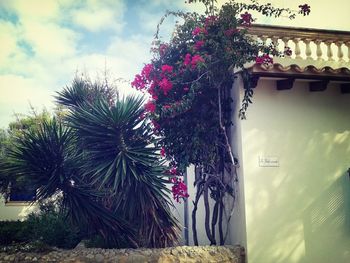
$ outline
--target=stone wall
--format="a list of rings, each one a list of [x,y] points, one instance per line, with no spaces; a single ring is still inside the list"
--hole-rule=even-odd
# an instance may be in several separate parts
[[[96,249],[78,248],[71,250],[59,250],[50,252],[45,254],[33,253],[22,253],[10,254],[0,253],[0,262],[77,262],[75,263],[102,262],[129,263],[142,263],[149,262],[170,263],[174,262],[195,263],[207,262],[213,263],[218,262],[225,263],[223,262],[244,263],[244,251],[241,247],[235,246],[204,246],[200,247],[183,246],[179,247],[173,247],[162,249]]]

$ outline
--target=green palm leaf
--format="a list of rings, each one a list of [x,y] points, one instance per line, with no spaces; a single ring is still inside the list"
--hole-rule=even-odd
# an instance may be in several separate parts
[[[143,111],[142,107],[143,99],[139,97],[130,96],[117,101],[112,107],[102,100],[93,104],[89,103],[79,106],[72,111],[67,120],[76,133],[76,137],[80,139],[86,161],[83,168],[86,180],[90,181],[100,189],[110,189],[113,196],[113,207],[115,211],[121,211],[125,219],[139,228],[140,245],[151,247],[161,247],[175,244],[178,237],[178,223],[169,210],[171,203],[168,197],[168,190],[163,179],[164,168],[159,161],[160,157],[157,153],[159,149],[154,146],[151,129],[140,117]]]
[[[25,174],[35,184],[39,186],[37,193],[37,200],[42,201],[52,196],[58,192],[63,192],[63,203],[74,223],[87,226],[89,229],[97,231],[112,243],[118,246],[121,242],[125,243],[124,240],[128,240],[132,247],[136,245],[134,231],[127,222],[126,220],[103,207],[98,201],[102,196],[89,186],[83,186],[81,166],[79,160],[81,156],[75,145],[76,139],[72,129],[64,127],[55,119],[48,121],[44,121],[42,125],[38,131],[33,130],[29,130],[17,139],[15,146],[9,153],[9,157],[6,164],[2,166],[5,172],[18,175]]]

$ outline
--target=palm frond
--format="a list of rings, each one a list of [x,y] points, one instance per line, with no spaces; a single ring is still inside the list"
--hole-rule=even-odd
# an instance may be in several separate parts
[[[107,210],[99,201],[103,195],[97,193],[97,191],[89,186],[82,187],[81,172],[78,159],[79,153],[75,146],[76,139],[72,129],[65,127],[55,119],[43,121],[39,130],[29,130],[18,138],[13,148],[9,153],[9,157],[6,164],[2,165],[4,172],[8,172],[19,175],[26,175],[34,184],[39,186],[37,193],[37,200],[42,201],[54,195],[60,191],[63,193],[63,203],[73,221],[79,225],[83,224],[91,228],[96,230],[107,239],[117,245],[123,240],[128,240],[132,246],[136,246],[136,240],[133,228],[122,218]]]
[[[84,156],[87,160],[84,165],[85,177],[100,189],[110,189],[113,196],[113,207],[115,211],[122,212],[124,218],[138,227],[141,245],[150,247],[161,247],[175,244],[178,237],[179,228],[178,223],[170,211],[171,202],[168,198],[168,190],[165,184],[164,175],[164,168],[159,161],[158,149],[153,143],[152,132],[148,125],[140,117],[143,111],[142,107],[143,99],[139,97],[129,96],[118,101],[111,108],[103,99],[99,103],[82,105],[74,110],[67,119],[77,136],[81,141]]]

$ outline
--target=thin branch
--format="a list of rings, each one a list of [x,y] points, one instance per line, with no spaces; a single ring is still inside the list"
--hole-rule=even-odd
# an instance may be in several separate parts
[[[239,167],[237,166],[239,165],[235,164],[235,160],[233,155],[232,153],[232,149],[227,135],[226,130],[222,122],[222,117],[221,100],[221,82],[218,86],[218,98],[219,116],[219,124],[225,139],[225,143],[226,149],[229,155],[230,159],[231,162],[234,167]]]

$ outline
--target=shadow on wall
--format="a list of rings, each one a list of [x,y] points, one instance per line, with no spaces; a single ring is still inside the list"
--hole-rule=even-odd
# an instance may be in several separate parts
[[[303,215],[306,259],[309,261],[313,260],[315,262],[336,262],[350,262],[350,206],[350,180],[347,173],[341,177],[310,204],[306,209]],[[323,248],[327,245],[327,249]]]
[[[350,262],[350,226],[349,221],[350,181],[346,172],[350,165],[350,125],[348,113],[350,109],[349,96],[340,94],[338,89],[329,86],[325,92],[309,93],[307,85],[302,83],[290,90],[281,92],[276,90],[275,83],[266,81],[259,84],[255,94],[254,102],[248,112],[248,119],[242,123],[243,129],[244,161],[245,171],[244,178],[247,221],[248,257],[249,262],[277,263]],[[258,167],[258,156],[277,156],[279,160],[279,167]]]

